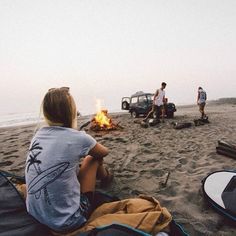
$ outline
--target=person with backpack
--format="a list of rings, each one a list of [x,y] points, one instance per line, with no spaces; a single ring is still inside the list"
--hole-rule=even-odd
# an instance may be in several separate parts
[[[206,103],[207,97],[206,91],[204,91],[202,87],[198,87],[197,103],[199,107],[199,110],[201,114],[201,119],[204,119],[206,116],[205,111],[204,111]]]
[[[102,186],[109,184],[112,180],[113,176],[103,164],[103,158],[108,155],[108,149],[83,131],[77,131],[77,111],[74,99],[70,93],[68,87],[57,88],[49,89],[44,98],[42,104],[44,118],[47,125],[38,130],[32,139],[27,157],[25,170],[27,194],[26,201],[27,211],[41,223],[56,231],[61,232],[71,231],[85,224],[91,212],[94,198],[96,179],[100,179]],[[81,163],[80,158],[83,158]]]

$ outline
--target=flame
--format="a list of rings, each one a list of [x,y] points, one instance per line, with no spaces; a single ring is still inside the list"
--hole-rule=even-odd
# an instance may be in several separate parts
[[[95,122],[102,128],[108,128],[112,127],[112,122],[110,118],[108,117],[107,112],[108,114],[107,110],[103,109],[101,109],[101,100],[99,99],[97,99],[96,102],[97,113],[95,117],[94,118]]]
[[[96,123],[101,127],[105,127],[107,128],[111,127],[111,120],[107,115],[107,110],[102,110],[100,111],[96,114],[95,119],[94,117]]]

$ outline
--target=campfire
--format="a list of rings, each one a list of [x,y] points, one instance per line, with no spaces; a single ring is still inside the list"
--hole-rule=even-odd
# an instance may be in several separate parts
[[[89,125],[90,125],[90,130],[97,132],[98,131],[106,131],[119,130],[123,129],[123,127],[119,125],[119,121],[118,123],[113,122],[111,118],[108,116],[108,112],[106,109],[102,109],[101,106],[101,101],[99,100],[96,101],[97,112],[95,116],[89,121],[82,125],[79,129],[81,130]]]
[[[108,111],[106,110],[100,110],[95,116],[92,120],[90,125],[90,129],[94,131],[114,130],[118,130],[116,129],[120,128],[122,127],[117,124],[116,125],[108,115]]]

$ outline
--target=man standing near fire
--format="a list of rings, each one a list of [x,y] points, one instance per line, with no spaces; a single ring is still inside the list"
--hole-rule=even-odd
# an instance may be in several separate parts
[[[153,102],[152,109],[148,114],[143,121],[146,122],[155,112],[156,114],[156,119],[159,120],[160,120],[160,116],[164,107],[164,104],[166,100],[165,97],[165,92],[164,90],[166,86],[166,83],[162,81],[161,88],[157,90],[154,96]]]

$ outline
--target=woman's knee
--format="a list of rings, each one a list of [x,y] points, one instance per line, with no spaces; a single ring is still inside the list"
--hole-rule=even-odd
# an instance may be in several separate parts
[[[86,156],[83,160],[80,166],[77,170],[77,175],[79,176],[83,176],[85,174],[92,173],[92,172],[96,173],[98,168],[99,168],[99,166],[103,165],[103,159],[99,160],[94,158],[91,156]]]
[[[103,159],[97,159],[89,155],[85,157],[81,165],[89,166],[94,165],[102,165],[103,163]]]

